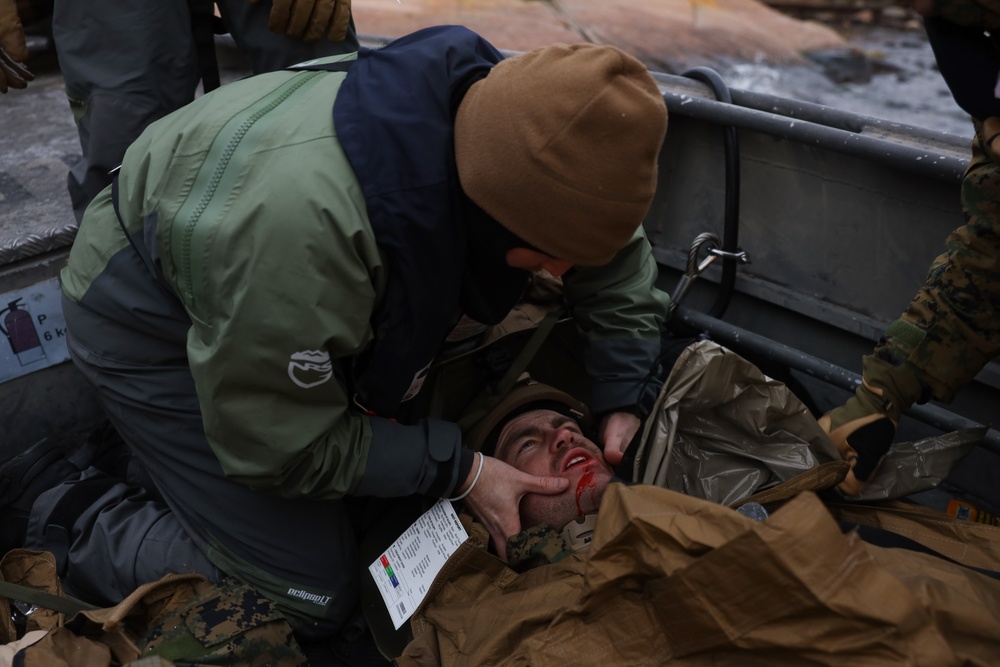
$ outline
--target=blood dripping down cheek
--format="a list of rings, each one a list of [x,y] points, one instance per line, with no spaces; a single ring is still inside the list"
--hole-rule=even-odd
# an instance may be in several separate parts
[[[582,475],[577,484],[575,498],[577,511],[579,516],[583,516],[585,513],[582,507],[581,498],[589,489],[592,492],[596,490],[595,472],[591,471],[587,471]]]

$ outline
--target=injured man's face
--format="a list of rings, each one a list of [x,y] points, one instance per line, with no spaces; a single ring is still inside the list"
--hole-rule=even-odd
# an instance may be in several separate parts
[[[584,435],[575,419],[555,411],[541,409],[529,411],[512,419],[501,429],[494,456],[520,470],[534,475],[566,477],[570,483],[566,491],[557,495],[526,494],[520,503],[521,525],[526,528],[543,523],[556,530],[560,530],[579,516],[595,512],[614,473],[611,467],[605,460],[601,449]]]

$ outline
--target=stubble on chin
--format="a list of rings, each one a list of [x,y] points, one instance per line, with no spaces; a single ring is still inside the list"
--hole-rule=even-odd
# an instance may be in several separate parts
[[[522,499],[521,512],[522,528],[526,529],[543,523],[555,530],[559,531],[580,516],[592,513],[597,511],[612,476],[608,473],[600,472],[593,475],[590,484],[584,476],[563,493],[553,496],[547,496],[539,494],[528,494]]]

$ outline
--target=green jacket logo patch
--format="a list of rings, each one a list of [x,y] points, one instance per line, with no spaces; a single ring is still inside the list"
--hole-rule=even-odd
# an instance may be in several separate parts
[[[288,373],[293,382],[300,387],[308,389],[327,382],[332,376],[332,364],[328,352],[319,350],[306,350],[292,354],[288,367]]]

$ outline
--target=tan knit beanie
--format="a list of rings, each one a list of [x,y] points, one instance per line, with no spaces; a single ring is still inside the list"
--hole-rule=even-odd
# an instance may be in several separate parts
[[[546,46],[499,62],[486,77],[470,87],[459,108],[455,128],[455,149],[460,182],[467,195],[494,219],[534,247],[555,258],[592,266],[606,264],[630,239],[648,211],[656,188],[658,155],[666,132],[667,111],[657,85],[643,64],[615,47],[591,44]]]

